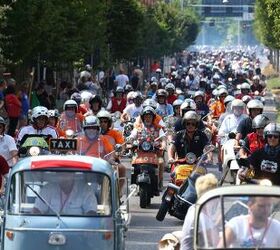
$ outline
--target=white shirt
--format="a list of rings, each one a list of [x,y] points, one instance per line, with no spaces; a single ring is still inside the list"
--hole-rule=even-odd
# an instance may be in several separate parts
[[[251,235],[249,228],[248,219],[249,215],[242,215],[233,218],[228,222],[226,226],[231,228],[235,236],[235,241],[229,247],[244,247],[248,248],[257,246],[260,247],[280,247],[280,222],[274,219],[269,219],[267,228],[257,229],[251,227]]]
[[[12,151],[17,151],[16,143],[15,142],[14,138],[9,135],[5,134],[4,135],[1,139],[0,137],[0,155],[2,155],[7,161],[9,158],[8,165],[11,166],[13,165],[13,159],[11,159],[12,155],[11,154]]]
[[[17,141],[21,141],[24,135],[29,134],[33,134],[44,135],[48,136],[49,135],[53,138],[58,138],[57,132],[56,131],[53,127],[49,126],[46,127],[41,130],[39,130],[35,129],[32,125],[28,125],[21,128],[19,132],[17,137]]]
[[[222,123],[218,132],[218,135],[226,135],[230,133],[231,132],[236,132],[236,130],[241,120],[242,120],[248,116],[244,114],[239,115],[241,116],[235,116],[234,114],[230,114],[226,116],[222,122]]]
[[[136,107],[134,103],[133,104],[129,104],[123,111],[123,113],[127,113],[128,114],[130,118],[134,118],[138,117],[141,113],[143,109],[143,106],[142,105],[138,107]]]
[[[72,190],[69,194],[65,194],[60,187],[60,185],[55,183],[50,183],[44,186],[40,192],[40,194],[51,206],[54,210],[60,214],[83,215],[90,211],[97,211],[97,202],[96,197],[93,191],[90,187],[86,182],[74,182]],[[40,210],[41,213],[49,213],[53,214],[54,213],[46,204],[41,201],[38,197],[35,202],[34,207]]]
[[[129,81],[129,80],[128,76],[124,74],[119,74],[121,75],[117,75],[115,81],[117,82],[117,86],[122,87],[124,88],[125,86]]]

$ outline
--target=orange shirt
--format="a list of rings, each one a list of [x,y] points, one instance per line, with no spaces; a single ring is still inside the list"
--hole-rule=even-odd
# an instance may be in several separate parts
[[[112,145],[106,137],[101,135],[99,136],[99,140],[97,139],[92,141],[88,139],[85,135],[81,135],[83,136],[78,137],[78,144],[77,153],[83,155],[103,158],[105,155],[113,151],[114,149],[113,145]]]
[[[213,113],[212,116],[215,118],[219,118],[221,114],[225,112],[225,107],[224,102],[223,102],[219,100],[218,100],[212,104],[210,108],[211,109]]]
[[[112,142],[113,145],[118,144],[123,144],[125,141],[123,136],[121,132],[117,130],[113,129],[110,129],[105,135],[105,136],[111,137],[112,140],[109,141]]]

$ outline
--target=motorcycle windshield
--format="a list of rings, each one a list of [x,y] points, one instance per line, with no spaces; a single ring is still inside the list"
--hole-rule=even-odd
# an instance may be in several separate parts
[[[199,210],[197,223],[195,249],[226,249],[230,248],[235,249],[279,249],[280,243],[280,206],[280,197],[264,196],[245,196],[242,195],[238,196],[220,196],[209,200],[201,206]]]

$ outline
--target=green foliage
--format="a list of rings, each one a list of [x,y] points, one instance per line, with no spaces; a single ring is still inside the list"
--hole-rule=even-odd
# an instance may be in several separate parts
[[[279,18],[280,12],[280,0],[256,0],[255,10],[255,14],[254,29],[257,37],[262,43],[271,48],[279,49],[280,47],[280,16]]]

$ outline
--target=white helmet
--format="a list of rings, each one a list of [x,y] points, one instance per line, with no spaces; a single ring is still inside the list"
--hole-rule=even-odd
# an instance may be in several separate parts
[[[86,116],[83,122],[83,128],[92,127],[100,127],[100,124],[99,120],[96,116],[90,115],[91,116]]]
[[[92,92],[91,92],[87,90],[84,90],[80,92],[81,98],[81,102],[83,103],[87,103],[87,105],[90,99],[93,95]]]
[[[264,137],[266,138],[267,135],[278,135],[279,137],[280,133],[280,124],[278,123],[269,123],[264,129]]]
[[[269,122],[269,118],[267,117],[263,114],[260,114],[256,116],[252,121],[252,128],[254,129],[267,127],[265,126],[268,125]]]
[[[156,73],[161,73],[162,72],[160,68],[157,68],[156,71]]]
[[[40,116],[44,116],[48,118],[49,117],[48,110],[46,107],[42,106],[37,106],[33,108],[32,111],[31,117],[31,121],[34,122],[34,119],[38,118]]]
[[[236,99],[231,95],[230,95],[226,96],[226,98],[224,100],[224,104],[226,105],[228,103],[233,101],[234,100]]]
[[[173,107],[180,106],[181,106],[184,101],[180,99],[176,99],[172,104]]]
[[[252,99],[253,98],[249,95],[244,95],[241,100],[246,104],[248,104],[248,101],[249,103]]]
[[[244,108],[245,107],[245,103],[241,100],[240,99],[236,99],[231,102],[231,106],[232,108],[237,107],[243,107]]]
[[[228,95],[228,91],[224,88],[220,88],[218,91],[218,94],[216,95],[221,96],[223,94],[224,94]]]
[[[180,110],[188,109],[192,110],[196,110],[196,103],[194,102],[195,101],[189,98],[187,98],[187,100],[186,98],[182,104],[181,103]]]
[[[126,95],[127,100],[134,99],[134,91],[130,91],[127,95],[127,97]]]
[[[102,110],[97,113],[97,117],[98,119],[103,118],[107,118],[110,122],[112,120],[112,116],[111,115],[108,111],[104,110]]]
[[[143,102],[142,106],[143,104],[143,108],[148,107],[148,106],[154,108],[152,109],[156,109],[157,105],[157,102],[154,100],[150,98],[148,99],[147,99]]]
[[[69,100],[65,101],[65,102],[63,106],[63,109],[65,112],[66,108],[70,107],[74,107],[77,113],[78,106],[76,101],[72,100]]]
[[[49,117],[53,117],[58,118],[59,116],[59,111],[56,109],[52,109],[54,110],[48,110],[48,115]]]
[[[165,86],[165,90],[172,89],[174,91],[175,91],[175,87],[173,83],[169,83]]]
[[[184,123],[188,120],[195,120],[197,123],[200,119],[200,115],[199,115],[194,111],[189,111],[185,113],[183,117],[182,122]]]
[[[244,89],[250,90],[250,84],[246,82],[245,82],[241,84],[240,88],[241,90]]]
[[[203,97],[204,99],[205,95],[204,92],[200,90],[199,90],[195,92],[193,98],[194,99],[199,96]]]
[[[247,108],[248,110],[253,109],[262,109],[263,111],[264,106],[262,102],[259,100],[254,99],[250,101],[247,103]]]

